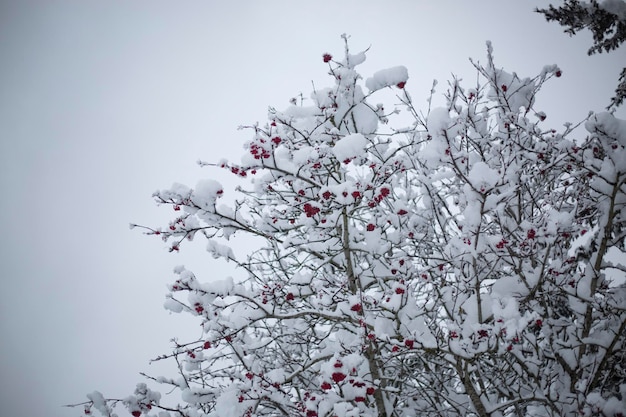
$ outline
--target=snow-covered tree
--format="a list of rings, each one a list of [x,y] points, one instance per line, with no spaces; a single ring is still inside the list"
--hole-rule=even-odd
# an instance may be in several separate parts
[[[544,15],[547,21],[555,21],[566,28],[565,32],[571,36],[582,30],[587,29],[593,34],[593,44],[588,51],[588,55],[616,50],[626,39],[626,1],[622,0],[583,1],[577,0],[566,0],[563,4],[557,7],[551,5],[546,9],[537,9],[536,11]],[[619,77],[618,85],[608,107],[609,110],[622,104],[626,98],[626,68],[623,68]]]
[[[241,163],[202,164],[249,180],[249,186],[229,192],[213,179],[201,180],[194,189],[179,184],[154,194],[159,204],[173,207],[178,216],[164,228],[143,228],[170,243],[171,251],[183,250],[189,239],[203,237],[212,256],[227,259],[246,273],[246,279],[206,281],[179,266],[165,303],[168,309],[193,315],[202,325],[202,337],[174,346],[173,351],[159,359],[176,361],[180,374],[152,379],[180,393],[181,403],[169,404],[143,383],[128,399],[106,400],[96,391],[83,406],[112,416],[114,406],[123,403],[134,416],[298,416],[307,417],[510,416],[623,415],[626,403],[626,270],[624,249],[626,225],[626,123],[608,113],[592,114],[584,123],[586,138],[571,124],[561,131],[548,127],[537,97],[543,84],[563,74],[556,65],[545,66],[535,77],[522,77],[496,67],[490,44],[485,64],[473,63],[480,77],[469,87],[454,78],[445,91],[446,106],[419,112],[407,90],[408,72],[403,66],[384,69],[363,80],[357,70],[366,53],[351,54],[347,42],[342,58],[323,55],[332,85],[312,92],[309,99],[281,111],[270,109],[267,123],[249,126],[250,134]],[[237,235],[253,238],[261,248],[240,259],[227,244]],[[396,105],[373,104],[384,91],[396,93]],[[396,119],[409,116],[412,121],[407,127],[394,126]],[[221,204],[220,198],[234,191],[234,205]]]

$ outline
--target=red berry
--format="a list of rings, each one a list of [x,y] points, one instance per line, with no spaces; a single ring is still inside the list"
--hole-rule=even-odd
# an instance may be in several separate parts
[[[366,390],[367,395],[373,395],[375,392],[375,388],[373,387],[368,387]]]
[[[403,209],[401,209],[396,213],[399,215],[405,215],[409,212]]]
[[[392,352],[397,352],[399,349],[400,348],[396,345],[392,347]]]
[[[533,229],[529,229],[527,233],[527,238],[530,239],[534,239],[536,236],[536,231]]]
[[[405,289],[401,287],[397,287],[395,290],[395,293],[398,294],[403,294],[405,293]]]
[[[132,411],[132,413],[131,413],[133,417],[139,417],[141,415],[141,411],[139,411],[135,410],[137,411]]]
[[[410,339],[406,339],[404,343],[407,348],[412,349],[414,346],[414,341]]]
[[[396,86],[400,89],[403,89],[406,83],[405,81],[403,81],[399,82]]]
[[[362,310],[362,305],[359,303],[352,305],[351,308],[352,311],[358,312]]]
[[[331,384],[328,382],[323,382],[321,385],[321,389],[323,390],[327,390],[331,389]]]
[[[286,296],[286,300],[289,301],[295,300],[293,299],[295,298],[293,293],[288,293]]]
[[[339,361],[337,361],[333,366],[336,368],[340,368],[344,365]]]
[[[365,397],[360,396],[356,396],[358,397],[355,397],[354,401],[357,402],[365,402]]]
[[[303,207],[305,213],[307,217],[312,217],[318,213],[319,213],[320,209],[317,207],[315,207],[308,203],[305,203]]]
[[[331,375],[332,380],[336,383],[338,383],[342,381],[346,378],[346,375],[340,372],[336,372]]]
[[[211,348],[211,343],[209,341],[205,341],[203,345],[204,350],[205,349],[207,349]]]
[[[332,55],[331,55],[327,53],[326,53],[324,54],[323,55],[323,60],[326,64],[327,63],[332,59]]]
[[[247,373],[245,374],[247,375],[245,375],[247,379],[252,380],[254,376],[255,375],[249,372]]]
[[[371,231],[375,230],[375,225],[370,223],[370,224],[367,225],[366,229],[371,232]]]
[[[562,76],[562,72],[561,70],[557,70],[555,73],[556,77],[560,77]]]
[[[501,87],[502,91],[506,92],[508,88],[504,83],[502,86],[501,84]]]

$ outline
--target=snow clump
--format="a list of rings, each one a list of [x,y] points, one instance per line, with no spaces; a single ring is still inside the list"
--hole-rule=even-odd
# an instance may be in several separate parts
[[[407,67],[401,66],[394,67],[378,71],[371,77],[366,80],[366,87],[371,91],[375,91],[386,87],[403,85],[408,79],[408,72]]]

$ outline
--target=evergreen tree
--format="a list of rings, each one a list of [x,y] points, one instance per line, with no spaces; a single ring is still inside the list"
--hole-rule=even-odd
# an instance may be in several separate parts
[[[616,50],[626,39],[626,3],[622,0],[605,0],[600,3],[595,0],[589,2],[576,0],[566,0],[562,6],[556,7],[551,5],[546,9],[536,9],[537,12],[543,14],[548,21],[556,21],[562,26],[566,27],[565,32],[573,35],[584,29],[590,30],[593,36],[594,43],[588,51],[588,55]],[[626,67],[619,74],[618,85],[615,91],[615,95],[607,109],[610,110],[622,104],[626,96]]]

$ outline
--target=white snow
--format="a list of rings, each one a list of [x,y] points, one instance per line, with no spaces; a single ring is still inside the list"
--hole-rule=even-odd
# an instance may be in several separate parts
[[[374,73],[372,77],[368,78],[365,83],[367,88],[371,91],[375,91],[385,87],[395,86],[400,83],[408,81],[408,71],[406,67],[402,66],[398,66],[381,70]]]
[[[338,141],[333,148],[333,153],[339,162],[356,157],[364,153],[366,146],[368,142],[364,135],[360,133],[348,135]]]
[[[520,79],[516,73],[512,74],[498,68],[492,76],[497,82],[497,92],[492,86],[489,97],[494,98],[500,97],[506,106],[513,112],[518,112],[522,108],[527,110],[531,109],[534,103],[535,94],[537,87],[533,81],[529,78]]]
[[[314,147],[306,146],[293,152],[292,161],[295,165],[299,166],[303,166],[309,161],[314,160],[319,158],[319,153]]]
[[[215,259],[220,258],[224,258],[228,260],[234,260],[235,258],[234,253],[231,248],[225,245],[219,243],[214,240],[209,240],[207,243],[207,251],[212,254]]]
[[[87,398],[91,401],[93,402],[93,407],[97,409],[102,415],[108,415],[109,413],[104,396],[98,391],[95,391],[87,395]]]
[[[164,303],[164,307],[165,309],[175,313],[181,313],[183,310],[183,304],[179,302],[168,296],[165,301]]]
[[[484,162],[480,161],[473,164],[473,165],[469,173],[468,178],[471,182],[474,187],[479,189],[482,187],[486,188],[490,188],[494,186],[497,182],[499,177],[497,171],[491,168]]]
[[[354,119],[355,127],[356,131],[366,135],[375,133],[378,128],[378,117],[374,110],[367,105],[363,103],[359,103],[352,108],[352,113],[351,115]]]
[[[621,145],[626,146],[626,120],[619,119],[607,112],[603,112],[593,115],[585,124],[585,129],[591,133],[603,132],[608,136],[616,139]]]
[[[451,125],[451,121],[448,109],[442,107],[438,107],[432,109],[428,115],[427,121],[427,125],[429,132],[434,133],[440,133],[445,130]]]
[[[217,198],[219,197],[223,189],[222,185],[218,182],[214,180],[208,179],[204,179],[197,182],[196,188],[192,191],[191,198],[192,202],[202,208],[207,209],[213,207]]]
[[[347,67],[352,69],[366,61],[366,56],[365,51],[363,51],[356,54],[349,54],[347,58],[344,62],[344,63]]]
[[[208,293],[223,296],[229,295],[233,291],[234,285],[234,281],[232,277],[228,277],[224,279],[207,282],[202,284],[202,290]]]

